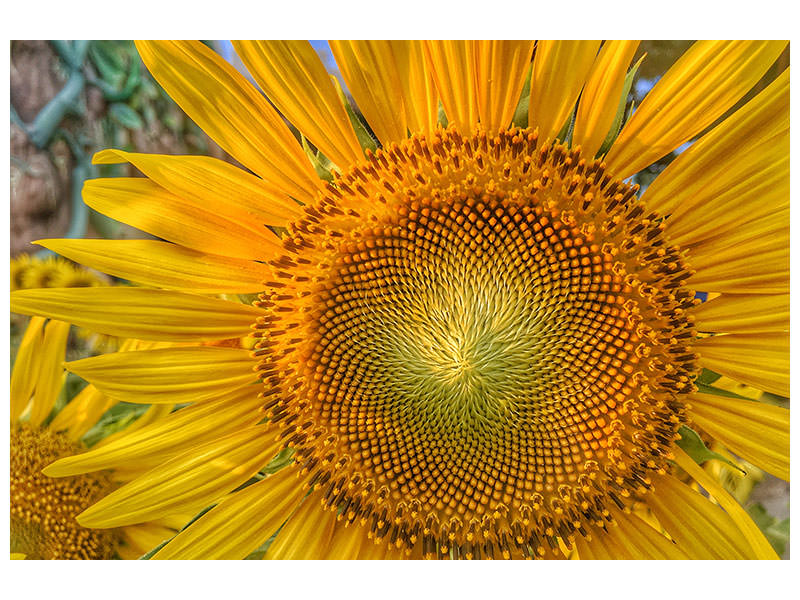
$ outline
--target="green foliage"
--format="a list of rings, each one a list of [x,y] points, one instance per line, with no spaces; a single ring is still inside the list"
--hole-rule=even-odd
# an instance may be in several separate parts
[[[739,471],[743,474],[747,473],[737,465],[725,457],[707,448],[698,434],[692,429],[684,425],[678,430],[682,438],[675,443],[685,452],[698,464],[702,464],[708,460],[719,460]]]
[[[761,530],[778,555],[783,556],[786,550],[786,545],[789,541],[790,529],[790,519],[787,518],[780,521],[768,513],[763,504],[757,503],[748,508],[747,511],[753,520]]]
[[[100,419],[83,437],[81,441],[89,448],[110,435],[124,429],[141,416],[149,409],[149,405],[120,402],[108,410]]]

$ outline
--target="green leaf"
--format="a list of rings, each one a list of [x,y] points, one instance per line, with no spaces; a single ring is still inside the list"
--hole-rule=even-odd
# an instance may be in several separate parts
[[[130,129],[140,129],[144,126],[144,122],[141,116],[128,105],[120,102],[110,104],[109,113],[111,117],[123,126]]]
[[[708,460],[719,460],[740,471],[743,475],[747,473],[734,463],[718,453],[712,451],[707,448],[698,434],[689,427],[684,425],[678,431],[682,438],[675,443],[684,451],[698,464],[702,464]]]
[[[338,93],[340,99],[347,113],[360,145],[364,149],[368,149],[375,151],[378,147],[377,142],[372,136],[360,118],[353,109],[344,92],[335,76],[330,76]]]
[[[632,105],[627,109],[628,114],[626,117],[626,109],[627,101],[636,73],[645,57],[645,53],[628,72],[625,79],[621,96],[616,115],[608,134],[596,155],[598,157],[605,155],[611,147],[618,136],[624,124],[632,113]]]
[[[789,540],[790,528],[790,519],[788,518],[781,521],[769,514],[762,504],[757,503],[747,508],[747,512],[763,533],[778,555],[781,556],[785,553],[787,544]]]
[[[513,118],[513,125],[522,128],[527,128],[529,124],[528,119],[532,70],[533,63],[531,63],[527,72],[526,79],[522,89],[521,95]]]
[[[291,463],[294,452],[294,448],[284,448],[279,452],[261,472],[267,474],[273,474],[287,466]]]

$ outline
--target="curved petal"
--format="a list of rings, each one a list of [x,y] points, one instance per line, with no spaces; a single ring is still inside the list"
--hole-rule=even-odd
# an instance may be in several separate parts
[[[100,470],[127,467],[151,467],[200,445],[214,440],[220,437],[254,425],[264,417],[260,407],[264,403],[255,389],[240,389],[221,398],[193,405],[174,412],[153,423],[134,431],[122,430],[123,435],[109,443],[104,443],[86,452],[60,459],[47,467],[43,472],[50,477],[71,476]]]
[[[394,56],[403,92],[403,102],[407,125],[411,132],[431,133],[437,128],[439,98],[437,89],[425,57],[422,40],[395,40],[390,42]]]
[[[155,289],[115,287],[99,288],[61,288],[23,290],[11,293],[11,311],[23,314],[45,316],[66,321],[99,333],[137,339],[178,342],[215,340],[245,337],[250,333],[250,327],[263,312],[251,306],[197,295]]]
[[[149,240],[51,239],[34,242],[76,262],[108,274],[145,285],[208,294],[241,293],[256,293],[264,290],[264,281],[271,275],[266,266],[257,262],[203,253],[171,243]]]
[[[692,477],[720,504],[742,533],[750,545],[757,559],[775,559],[779,558],[757,525],[738,502],[716,481],[680,448],[675,448],[675,461]]]
[[[613,125],[619,105],[629,65],[639,45],[639,41],[621,40],[608,40],[602,47],[593,64],[579,101],[572,138],[572,144],[581,146],[583,158],[592,159],[601,147]]]
[[[24,412],[29,403],[38,379],[42,356],[40,351],[44,337],[44,328],[46,321],[45,317],[35,316],[30,321],[26,329],[19,346],[10,379],[10,411],[11,423],[15,423]]]
[[[475,54],[476,66],[475,71],[478,113],[483,128],[490,132],[508,127],[512,120],[519,100],[533,53],[534,42],[525,40],[482,40],[475,42]]]
[[[335,88],[323,64],[309,42],[305,40],[233,41],[235,50],[260,87],[283,115],[329,159],[338,166],[344,168],[363,159],[364,155],[346,112]]]
[[[196,346],[113,353],[87,358],[66,363],[66,369],[91,383],[106,395],[122,402],[153,404],[176,404],[206,400],[256,381],[257,377],[254,368],[257,363],[246,349],[206,346]]]
[[[668,231],[672,240],[680,244],[695,241],[737,225],[744,219],[759,218],[781,205],[765,198],[759,183],[766,182],[769,189],[786,182],[784,204],[788,204],[788,159],[782,169],[774,173],[769,168],[789,153],[789,69],[786,69],[778,78],[745,105],[682,153],[653,181],[642,196],[649,206],[661,214],[669,214]],[[697,210],[702,210],[703,219],[697,219]]]
[[[690,415],[695,422],[729,449],[749,462],[782,479],[789,481],[789,410],[756,401],[717,397],[712,395],[696,393],[690,397]]]
[[[285,468],[280,471],[229,496],[170,541],[167,545],[154,555],[153,559],[242,559],[270,538],[290,515],[305,493],[294,469]]]
[[[110,178],[85,181],[83,192],[83,198],[87,205],[103,214],[154,235],[195,250],[231,257],[256,260],[269,260],[282,250],[279,238],[250,214],[232,206],[210,205],[200,205],[172,194],[154,182],[144,178]]]
[[[573,110],[596,57],[600,44],[600,40],[578,40],[556,41],[540,40],[537,44],[531,80],[531,94],[529,108],[529,127],[538,127],[540,140],[544,141],[555,137],[565,124]]]
[[[697,329],[704,332],[745,333],[773,333],[789,331],[789,294],[755,295],[745,295],[723,294],[688,310],[694,316]]]
[[[343,78],[362,113],[382,144],[400,141],[407,137],[407,127],[403,105],[403,90],[391,44],[387,41],[369,40],[332,41],[330,46]]]
[[[687,280],[687,285],[699,290],[748,294],[784,294],[789,292],[789,210],[787,206],[755,221],[746,222],[728,231],[725,235],[717,236],[687,249],[687,260],[691,268],[696,271]]]
[[[285,123],[264,97],[237,71],[204,44],[194,41],[138,41],[136,45],[142,59],[153,76],[179,106],[213,139],[225,150],[276,189],[304,203],[311,202],[322,184],[315,174],[311,164]]]
[[[700,362],[703,366],[741,382],[785,397],[789,397],[789,333],[762,333],[760,334],[734,334],[718,335],[696,341],[692,347],[700,356]]]
[[[259,178],[222,160],[204,156],[177,156],[135,153],[114,149],[107,149],[94,154],[92,164],[116,164],[127,162],[133,165],[150,179],[171,193],[197,205],[224,214],[227,210],[244,211],[253,215],[254,222],[275,226],[284,226],[290,221],[303,214],[301,206],[289,197],[274,190]]]
[[[478,123],[479,116],[476,77],[476,40],[440,40],[423,42],[427,60],[449,123],[455,125],[462,134],[470,134]]]
[[[219,500],[228,493],[248,480],[276,454],[280,446],[280,441],[275,439],[274,431],[264,426],[255,426],[240,431],[191,450],[166,462],[111,493],[78,515],[77,522],[86,527],[105,528],[136,524],[177,512],[199,510]]]
[[[684,54],[655,85],[622,130],[606,157],[608,171],[620,179],[624,179],[656,161],[704,130],[736,103],[756,84],[785,48],[787,42],[777,41],[698,41]]]
[[[76,442],[97,423],[103,414],[114,405],[116,401],[103,395],[93,385],[88,385],[78,394],[62,409],[58,413],[48,427],[56,431],[62,431],[72,440]]]
[[[681,481],[670,475],[655,475],[653,479],[656,491],[647,496],[646,502],[669,535],[691,559],[741,559],[756,558],[748,541],[736,522],[722,509]]]
[[[319,559],[329,546],[336,521],[336,513],[321,505],[317,494],[307,497],[282,528],[265,554],[264,559],[291,560],[300,560]]]
[[[29,422],[33,427],[38,427],[47,418],[54,407],[64,381],[65,374],[63,363],[66,351],[67,338],[70,330],[70,323],[50,319],[44,330],[42,345],[39,349],[41,355],[39,359],[40,365],[34,390],[30,413]]]

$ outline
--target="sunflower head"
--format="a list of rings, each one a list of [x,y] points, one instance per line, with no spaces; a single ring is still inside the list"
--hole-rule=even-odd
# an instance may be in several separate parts
[[[679,250],[664,241],[662,219],[642,206],[633,187],[607,177],[603,165],[559,144],[539,144],[536,130],[481,131],[465,138],[453,128],[388,146],[341,176],[289,231],[261,305],[269,314],[258,325],[262,341],[256,345],[266,386],[267,404],[331,509],[369,524],[373,536],[410,549],[421,539],[426,552],[473,556],[496,548],[505,554],[543,552],[609,517],[607,504],[625,505],[624,498],[648,491],[652,471],[664,471],[677,428],[685,421],[683,395],[692,390],[696,356],[686,346],[695,336],[685,310],[696,302],[682,282],[689,275]]]
[[[10,455],[11,553],[21,553],[32,559],[105,559],[113,557],[117,548],[114,534],[107,530],[95,530],[81,527],[74,518],[84,509],[108,493],[113,487],[105,474],[80,475],[76,477],[57,479],[48,478],[40,471],[55,460],[76,453],[80,448],[66,436],[47,429],[32,428],[26,425],[12,426]]]

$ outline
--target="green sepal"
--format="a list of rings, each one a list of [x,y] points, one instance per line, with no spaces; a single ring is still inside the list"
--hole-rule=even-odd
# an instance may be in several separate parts
[[[633,111],[633,102],[629,107],[627,101],[634,78],[640,66],[646,55],[645,53],[627,73],[625,80],[623,84],[623,88],[616,115],[608,134],[597,153],[595,157],[600,157],[606,154],[618,136],[624,124],[630,117]]]
[[[533,62],[529,66],[518,104],[517,105],[512,122],[514,126],[521,128],[527,128],[529,124],[528,118],[529,110],[532,70]]]
[[[334,76],[331,77],[340,99],[347,113],[350,120],[358,141],[363,150],[369,149],[374,152],[378,146],[377,142],[372,136],[363,122],[353,109],[340,85],[338,79]]]
[[[723,389],[708,385],[696,383],[697,391],[701,393],[723,397],[753,401],[753,399]]]
[[[678,432],[682,437],[675,443],[697,463],[701,465],[709,460],[719,460],[734,468],[739,471],[744,475],[747,473],[737,465],[725,457],[718,453],[714,452],[707,448],[698,434],[694,430],[684,424]]]
[[[437,124],[443,128],[447,127],[449,122],[444,109],[443,105],[440,100],[438,104],[437,113]]]
[[[789,517],[780,521],[769,513],[762,504],[756,503],[746,509],[748,513],[767,539],[778,555],[781,556],[786,552],[786,545],[789,541],[790,525]]]
[[[715,382],[720,379],[721,375],[708,369],[703,368],[701,372],[696,379],[696,383],[699,384],[709,385]]]
[[[302,147],[305,153],[311,162],[318,176],[325,181],[333,181],[332,169],[336,168],[334,164],[318,150],[313,150],[304,135],[300,134]]]
[[[143,128],[144,122],[142,118],[138,113],[125,103],[117,102],[111,104],[109,108],[109,114],[113,119],[126,128],[137,130]]]

